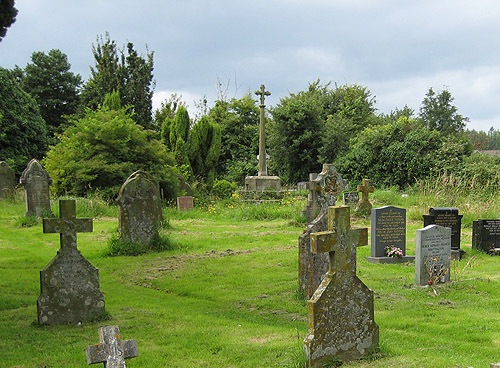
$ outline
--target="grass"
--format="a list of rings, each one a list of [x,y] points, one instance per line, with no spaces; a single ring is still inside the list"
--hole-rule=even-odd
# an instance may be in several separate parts
[[[306,302],[297,294],[297,240],[303,229],[298,214],[305,202],[302,198],[287,197],[281,204],[244,204],[228,201],[187,212],[165,209],[165,218],[169,218],[169,226],[162,231],[178,248],[160,253],[149,253],[134,257],[126,256],[106,257],[108,243],[117,231],[116,207],[81,199],[77,200],[78,217],[94,217],[94,232],[78,234],[79,249],[86,258],[100,270],[101,288],[111,320],[74,326],[52,326],[40,327],[36,325],[36,300],[39,294],[39,273],[55,255],[59,246],[58,234],[43,234],[40,223],[22,225],[19,219],[24,215],[24,203],[20,200],[0,204],[0,367],[16,368],[35,367],[85,367],[85,347],[98,342],[97,328],[102,325],[118,324],[124,339],[137,339],[139,356],[126,362],[128,367],[304,367],[302,343],[307,331]],[[422,215],[432,206],[457,206],[464,215],[461,247],[467,251],[465,259],[453,265],[450,283],[437,287],[437,296],[431,289],[413,286],[414,265],[384,265],[368,263],[369,247],[358,247],[358,276],[375,292],[375,318],[380,328],[381,353],[370,359],[343,365],[349,367],[429,367],[437,368],[484,367],[500,359],[500,259],[471,250],[471,220],[484,216],[494,216],[491,207],[500,209],[499,200],[477,203],[466,198],[454,198],[454,204],[431,193],[410,192],[404,197],[394,190],[378,190],[371,198],[375,207],[389,204],[407,208],[407,250],[410,255],[415,253],[415,230],[422,227]],[[353,225],[369,227],[369,219],[353,218]],[[59,213],[54,202],[53,213]]]

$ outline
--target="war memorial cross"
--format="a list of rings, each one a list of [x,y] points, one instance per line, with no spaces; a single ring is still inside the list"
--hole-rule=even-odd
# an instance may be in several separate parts
[[[262,84],[259,90],[254,93],[260,96],[260,119],[259,142],[259,165],[258,176],[267,176],[266,150],[265,122],[265,96],[270,96],[271,94],[270,92],[265,90],[265,86]]]

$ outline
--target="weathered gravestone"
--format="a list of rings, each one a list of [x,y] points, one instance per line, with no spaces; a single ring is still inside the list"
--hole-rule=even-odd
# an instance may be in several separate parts
[[[51,215],[50,202],[50,195],[49,188],[52,183],[52,179],[43,167],[36,159],[32,159],[28,164],[26,168],[23,172],[20,179],[20,183],[24,185],[25,190],[26,210],[26,216],[34,216],[41,217],[45,215]]]
[[[0,161],[0,199],[9,199],[13,198],[15,187],[15,174],[13,169],[4,161]]]
[[[318,191],[317,182],[315,181],[319,174],[317,173],[309,173],[309,182],[304,182],[307,190],[309,190],[307,199],[307,203],[301,212],[301,215],[305,217],[308,223],[312,221],[318,214],[321,208],[321,206],[318,200]]]
[[[413,262],[415,257],[406,255],[406,209],[392,206],[386,206],[379,208],[371,209],[371,256],[366,259],[372,263],[400,263]],[[399,249],[401,252],[399,255]]]
[[[356,246],[367,244],[368,240],[367,228],[350,228],[350,210],[348,206],[328,208],[328,231],[311,234],[311,248],[314,253],[329,253],[329,269],[322,282],[308,303],[308,334],[305,339],[305,352],[310,367],[323,367],[323,362],[334,359],[345,362],[355,360],[374,352],[379,347],[379,329],[374,320],[374,299],[373,292],[356,276]]]
[[[315,254],[311,252],[310,241],[310,234],[327,230],[328,226],[328,207],[335,205],[337,195],[346,187],[346,181],[342,179],[335,169],[333,164],[324,164],[323,169],[310,184],[314,191],[314,197],[317,198],[320,210],[316,218],[308,224],[306,228],[299,238],[299,290],[308,298],[310,298],[319,285],[328,269],[328,256],[325,254]]]
[[[343,204],[352,206],[353,205],[357,205],[359,201],[359,192],[344,192],[343,195]]]
[[[120,238],[127,242],[139,244],[150,245],[159,235],[159,229],[163,220],[162,207],[158,183],[148,174],[142,171],[136,171],[128,178],[121,188],[117,199],[119,206],[119,228]]]
[[[422,229],[418,229],[416,235],[416,256],[415,260],[416,266],[415,284],[419,285],[431,285],[437,283],[443,283],[450,280],[451,238],[451,228],[438,225],[429,225]]]
[[[100,343],[96,345],[88,346],[86,350],[87,363],[90,364],[104,363],[104,367],[109,368],[126,368],[125,359],[136,357],[138,356],[138,350],[136,340],[122,340],[118,326],[107,326],[99,328],[99,335]]]
[[[177,207],[178,211],[188,211],[194,208],[193,196],[181,196],[181,197],[177,197]]]
[[[461,259],[464,251],[460,249],[461,235],[461,222],[463,215],[459,214],[458,208],[429,208],[429,215],[423,215],[424,221],[424,227],[433,224],[451,228],[451,241],[452,259]]]
[[[472,247],[475,249],[480,250],[489,254],[500,254],[500,220],[495,220],[477,220],[473,221],[472,240]]]
[[[85,259],[77,249],[77,232],[93,232],[92,219],[86,218],[76,219],[76,205],[74,200],[59,200],[60,218],[43,219],[43,233],[60,233],[60,243],[61,247],[57,254],[47,266],[40,273],[41,293],[37,302],[39,323],[48,325],[61,324],[75,324],[81,322],[89,322],[101,319],[105,316],[104,296],[99,289],[99,271]]]
[[[367,179],[363,179],[362,184],[357,186],[357,191],[362,193],[362,197],[360,201],[358,203],[356,208],[356,212],[359,214],[368,216],[371,213],[372,205],[370,201],[369,200],[369,193],[373,193],[374,191],[374,187],[370,185],[369,180]]]

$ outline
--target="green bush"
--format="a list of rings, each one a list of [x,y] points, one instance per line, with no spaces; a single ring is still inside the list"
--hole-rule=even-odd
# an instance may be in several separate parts
[[[230,198],[235,191],[237,187],[237,184],[233,182],[229,182],[228,180],[223,179],[221,180],[215,180],[214,184],[212,188],[212,194],[221,199]]]

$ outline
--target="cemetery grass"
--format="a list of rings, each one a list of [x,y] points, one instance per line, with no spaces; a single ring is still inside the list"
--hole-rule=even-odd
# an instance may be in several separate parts
[[[39,273],[55,255],[59,246],[58,234],[43,234],[40,222],[23,227],[24,202],[0,202],[0,367],[85,367],[85,346],[98,343],[97,327],[118,324],[123,339],[136,339],[140,355],[126,362],[129,367],[304,367],[303,340],[307,332],[306,303],[297,292],[297,240],[304,227],[298,214],[306,200],[293,197],[282,204],[245,204],[229,201],[182,213],[169,208],[164,211],[169,224],[162,231],[176,246],[174,250],[132,257],[128,256],[109,257],[105,255],[109,240],[117,231],[116,207],[87,206],[86,200],[77,200],[78,217],[95,216],[93,233],[78,234],[78,246],[83,255],[100,270],[101,289],[104,293],[109,320],[72,326],[38,326],[36,322],[36,300],[39,294]],[[452,266],[451,283],[434,287],[414,287],[414,267],[410,265],[380,265],[368,263],[369,247],[358,247],[358,276],[375,292],[375,319],[380,329],[380,351],[364,360],[343,365],[351,367],[487,367],[491,362],[500,361],[500,259],[471,250],[471,227],[464,221],[461,247],[466,250],[466,257]],[[421,214],[428,212],[428,206],[450,206],[446,199],[427,198],[426,194],[410,193],[406,198],[391,190],[374,192],[374,206],[393,205],[408,208],[407,249],[409,254],[415,253],[415,231],[422,226]],[[500,201],[483,202],[483,211],[491,211],[491,207],[500,209]],[[370,226],[367,219],[353,217],[354,226]],[[468,214],[463,209],[464,219],[481,217],[481,213]]]

